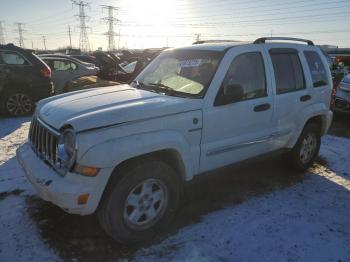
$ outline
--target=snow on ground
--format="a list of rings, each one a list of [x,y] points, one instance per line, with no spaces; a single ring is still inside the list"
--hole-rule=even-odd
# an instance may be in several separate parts
[[[138,250],[132,260],[139,261],[299,261],[350,261],[350,139],[331,136],[325,136],[322,141],[321,154],[324,164],[318,164],[307,174],[302,182],[283,189],[277,189],[268,194],[252,198],[238,205],[230,206],[202,217],[200,222],[187,226],[153,246]],[[37,226],[30,217],[26,198],[36,193],[26,181],[15,158],[15,149],[26,139],[29,118],[19,118],[17,119],[0,119],[0,261],[50,261],[63,260],[43,239]]]

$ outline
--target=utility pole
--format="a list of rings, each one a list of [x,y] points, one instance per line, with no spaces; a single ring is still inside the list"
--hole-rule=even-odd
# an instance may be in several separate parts
[[[4,21],[0,21],[0,44],[4,44],[3,45],[5,44],[4,28]]]
[[[88,37],[87,33],[87,29],[90,28],[86,26],[86,21],[89,16],[85,15],[85,8],[89,5],[87,2],[80,0],[72,0],[72,4],[75,5],[79,6],[79,13],[80,14],[76,15],[79,19],[80,23],[80,34],[79,47],[82,51],[86,52],[90,51],[90,46]]]
[[[31,40],[32,50],[34,50],[34,45],[33,40]]]
[[[45,52],[47,50],[46,45],[46,37],[44,36],[42,36],[44,47]]]
[[[118,35],[118,34],[114,32],[114,25],[118,23],[119,21],[118,19],[114,18],[113,13],[114,10],[118,10],[118,8],[113,6],[109,6],[103,5],[102,8],[108,10],[108,17],[101,18],[107,23],[108,23],[108,32],[105,33],[106,36],[107,34],[108,40],[108,49],[109,51],[113,51],[115,48],[115,39],[114,37]]]
[[[70,44],[70,46],[68,47],[72,48],[71,34],[71,27],[72,26],[68,25],[68,32]]]
[[[17,30],[19,37],[18,36],[19,46],[22,48],[26,47],[24,45],[24,39],[23,35],[24,29],[23,30],[24,24],[25,23],[21,23],[18,22],[14,24],[17,25]]]

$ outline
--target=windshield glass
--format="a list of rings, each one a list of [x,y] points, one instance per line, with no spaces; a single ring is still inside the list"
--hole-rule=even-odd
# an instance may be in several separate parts
[[[158,57],[147,66],[135,80],[145,86],[151,86],[156,87],[159,89],[164,89],[164,92],[169,91],[188,95],[189,96],[202,96],[209,85],[221,58],[223,56],[223,52],[212,51],[186,50],[175,50],[171,51],[167,51],[158,56]]]

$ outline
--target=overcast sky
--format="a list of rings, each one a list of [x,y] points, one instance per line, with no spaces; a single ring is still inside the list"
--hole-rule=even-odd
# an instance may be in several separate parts
[[[171,46],[177,46],[191,43],[195,38],[195,34],[200,34],[200,39],[220,39],[253,40],[261,36],[271,35],[280,35],[307,38],[313,40],[318,44],[328,44],[343,47],[350,47],[350,27],[348,18],[350,13],[350,0],[331,1],[327,0],[244,0],[133,0],[89,0],[90,5],[86,10],[86,15],[91,16],[87,21],[89,41],[93,49],[100,47],[107,49],[107,37],[102,34],[108,31],[108,26],[101,18],[107,16],[107,11],[102,9],[101,5],[112,5],[120,8],[114,14],[121,22],[115,26],[115,31],[122,36],[115,38],[116,46],[120,47],[139,48]],[[15,22],[25,23],[24,42],[26,47],[43,48],[42,36],[46,37],[47,48],[55,48],[69,45],[68,25],[72,26],[72,45],[79,46],[79,21],[75,15],[79,13],[79,7],[73,6],[71,0],[0,0],[0,21],[5,20],[5,41],[18,44]]]

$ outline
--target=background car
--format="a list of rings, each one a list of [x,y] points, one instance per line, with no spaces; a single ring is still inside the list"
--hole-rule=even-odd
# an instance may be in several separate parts
[[[51,68],[52,72],[52,79],[54,83],[55,89],[55,94],[58,94],[66,92],[65,87],[71,80],[84,76],[96,75],[99,71],[97,67],[93,65],[91,66],[86,66],[85,64],[76,62],[74,59],[55,56],[48,56],[46,55],[41,57],[46,64]]]
[[[332,105],[332,109],[334,112],[350,114],[350,75],[348,75],[342,79],[335,91],[334,94]]]
[[[17,116],[29,114],[34,110],[35,102],[41,99],[52,95],[54,91],[51,79],[51,70],[40,58],[33,54],[33,50],[26,50],[13,45],[12,43],[7,45],[0,45],[0,111],[6,115]]]

